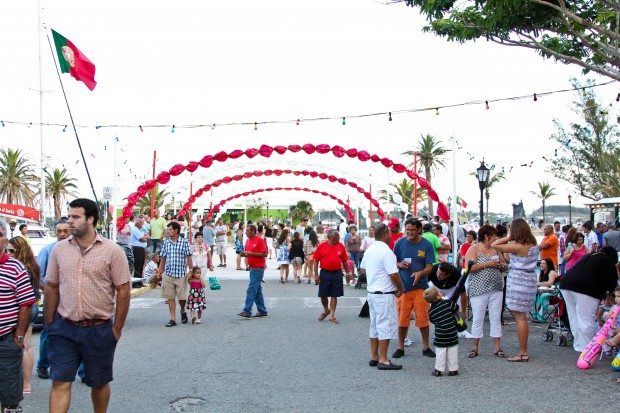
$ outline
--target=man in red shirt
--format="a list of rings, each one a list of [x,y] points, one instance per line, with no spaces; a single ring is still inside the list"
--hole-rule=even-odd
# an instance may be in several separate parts
[[[247,258],[247,262],[250,269],[250,282],[246,294],[246,301],[242,312],[237,315],[249,320],[252,316],[252,307],[255,302],[257,308],[257,312],[253,317],[267,317],[268,313],[265,306],[261,283],[263,278],[266,264],[265,259],[268,254],[267,246],[263,238],[257,236],[257,225],[251,224],[246,227],[246,233],[248,237],[244,250],[240,255]]]
[[[319,317],[319,321],[323,321],[327,316],[331,314],[329,321],[335,324],[338,324],[335,314],[337,303],[337,297],[343,296],[343,275],[342,268],[347,268],[347,254],[343,244],[339,242],[340,238],[338,231],[334,229],[330,229],[327,234],[327,242],[320,243],[314,254],[314,273],[317,274],[317,281],[319,285],[318,295],[321,299],[324,310]],[[328,307],[328,296],[331,300]],[[319,274],[319,265],[321,269]]]
[[[390,240],[389,247],[392,251],[394,248],[394,246],[397,240],[404,236],[400,229],[400,223],[398,219],[393,217],[388,220],[387,226],[390,228]]]

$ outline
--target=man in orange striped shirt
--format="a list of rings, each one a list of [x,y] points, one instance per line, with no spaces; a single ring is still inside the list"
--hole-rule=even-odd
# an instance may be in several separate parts
[[[112,369],[115,350],[128,312],[130,297],[130,277],[126,255],[118,245],[100,236],[95,230],[99,215],[97,205],[90,199],[76,199],[69,204],[69,225],[72,237],[57,243],[50,256],[46,275],[45,302],[45,321],[48,332],[48,347],[51,370],[50,377],[53,381],[50,398],[50,411],[65,412],[69,409],[71,397],[71,385],[74,380],[80,362],[84,363],[85,374],[84,383],[91,387],[94,411],[103,412],[107,410],[110,396],[109,382],[113,379]]]

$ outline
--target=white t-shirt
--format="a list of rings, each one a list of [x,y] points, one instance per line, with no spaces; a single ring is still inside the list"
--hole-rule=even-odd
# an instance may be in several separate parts
[[[380,291],[381,292],[391,292],[396,291],[396,287],[390,278],[390,274],[398,273],[397,262],[396,256],[386,243],[380,241],[376,241],[365,251],[361,266],[366,270],[367,284],[367,290],[370,292]]]
[[[216,235],[216,242],[224,242],[228,239],[227,238],[226,234],[222,235]],[[216,226],[214,229],[216,234],[219,232],[228,230],[226,226],[224,225],[220,225],[222,226]]]
[[[588,249],[589,252],[595,252],[597,251],[592,251],[592,246],[594,243],[598,244],[598,239],[594,231],[590,231],[589,235],[584,233],[584,244]]]
[[[375,238],[369,236],[365,236],[362,241],[360,249],[361,251],[365,251],[375,242]]]

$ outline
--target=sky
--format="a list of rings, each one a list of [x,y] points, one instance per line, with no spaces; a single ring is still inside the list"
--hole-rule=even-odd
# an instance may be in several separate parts
[[[533,51],[482,41],[456,45],[422,31],[425,21],[417,9],[407,8],[404,3],[387,5],[373,0],[261,1],[111,1],[104,2],[42,1],[41,69],[43,89],[42,122],[70,126],[43,126],[44,166],[64,168],[79,181],[79,195],[92,197],[46,36],[51,27],[69,39],[97,66],[97,86],[93,92],[67,74],[61,76],[96,192],[101,196],[104,187],[114,185],[114,139],[118,138],[117,172],[120,200],[152,175],[153,151],[157,152],[156,172],[215,153],[253,147],[313,143],[354,147],[407,165],[413,161],[401,153],[414,148],[421,134],[432,134],[450,148],[452,136],[457,141],[456,164],[449,153],[445,166],[432,177],[432,185],[444,202],[452,195],[452,170],[456,168],[457,194],[475,209],[480,195],[476,178],[469,176],[482,159],[507,172],[506,179],[491,192],[490,211],[512,213],[512,204],[523,200],[527,213],[541,205],[532,193],[540,180],[550,182],[558,194],[547,204],[566,204],[571,187],[548,173],[549,163],[539,159],[559,146],[548,138],[554,131],[554,117],[566,124],[579,118],[569,109],[576,93],[572,92],[496,103],[492,100],[571,88],[569,78],[587,79],[578,67],[543,59]],[[23,149],[39,171],[41,150],[39,83],[38,2],[0,2],[0,41],[7,60],[0,68],[0,118],[7,125],[0,129],[1,146]],[[174,178],[167,187],[180,198],[187,198],[190,180],[199,187],[221,177],[259,169],[313,169],[353,180],[374,191],[404,178],[378,164],[330,156],[298,154],[251,160],[244,157]],[[218,188],[202,199],[216,202],[231,195],[260,187],[301,186],[329,191],[357,206],[369,203],[353,189],[318,181],[283,176],[242,181]],[[302,193],[270,193],[270,205],[291,205],[303,198],[312,201],[316,209],[335,206],[331,200]],[[602,103],[614,102],[619,89],[614,85],[596,88]],[[480,104],[441,109],[438,116],[433,108],[474,101]],[[249,125],[185,128],[181,125],[224,125],[229,123]],[[385,115],[358,118],[354,116],[392,111],[392,121]],[[585,200],[573,193],[573,205],[581,206]],[[404,113],[398,112],[423,108],[433,110]],[[311,118],[335,118],[321,121],[302,121]],[[609,80],[589,75],[599,83]],[[124,125],[128,127],[96,127],[101,125]],[[261,122],[303,120],[271,124]]]

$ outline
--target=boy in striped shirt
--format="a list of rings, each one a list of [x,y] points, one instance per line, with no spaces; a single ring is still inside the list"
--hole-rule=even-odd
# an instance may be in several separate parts
[[[434,343],[436,355],[435,369],[431,375],[439,377],[445,369],[447,360],[448,376],[454,376],[458,375],[458,338],[454,314],[458,309],[458,305],[452,301],[444,297],[436,286],[432,286],[424,291],[424,300],[431,304],[429,312],[429,321],[435,325],[434,338]]]

